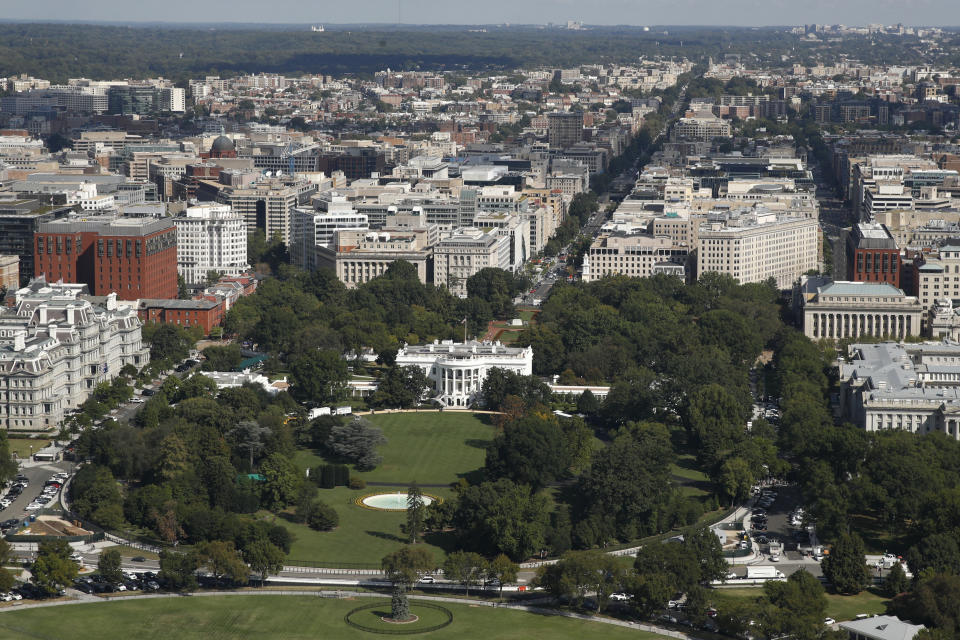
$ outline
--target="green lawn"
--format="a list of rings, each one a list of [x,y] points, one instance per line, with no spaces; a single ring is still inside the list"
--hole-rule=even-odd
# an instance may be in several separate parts
[[[9,442],[11,453],[15,453],[21,458],[27,458],[34,452],[46,447],[51,443],[51,439],[39,438],[20,438],[10,437]]]
[[[864,591],[857,595],[849,596],[827,593],[828,602],[826,615],[839,621],[851,620],[859,613],[874,614],[880,614],[886,612],[886,605],[889,600],[871,591]],[[722,609],[723,603],[735,600],[752,600],[762,596],[763,588],[733,588],[731,589],[716,589],[710,595],[714,604],[718,609]]]
[[[343,487],[332,489],[320,489],[319,498],[336,508],[340,519],[339,528],[328,532],[318,532],[304,525],[292,522],[281,516],[268,515],[265,511],[261,515],[274,518],[295,536],[289,556],[285,562],[289,564],[308,563],[318,563],[325,566],[334,566],[338,563],[378,563],[381,558],[405,544],[399,527],[405,520],[405,514],[401,512],[376,511],[358,506],[354,502],[356,498],[381,490],[390,490],[384,487],[369,487],[365,490],[356,491]],[[443,539],[430,536],[426,546],[434,552],[439,567],[442,563],[446,553],[437,543],[443,544]],[[453,496],[449,489],[427,489],[426,492],[448,499]]]
[[[203,640],[269,639],[274,640],[311,640],[322,638],[370,640],[371,634],[347,626],[343,619],[345,614],[355,607],[375,601],[367,598],[348,600],[321,599],[315,596],[223,596],[219,597],[184,597],[73,605],[52,610],[38,609],[0,613],[0,638],[42,638],[46,640],[102,640],[106,628],[112,638]],[[662,636],[594,622],[476,606],[444,604],[453,614],[453,622],[447,627],[424,636],[434,640],[476,638],[487,640],[576,640],[588,638],[651,640]],[[389,609],[389,599],[384,599],[385,606]]]
[[[354,473],[369,482],[378,482],[406,486],[415,481],[422,485],[446,485],[456,482],[459,478],[483,466],[485,459],[485,446],[493,439],[495,432],[486,415],[446,412],[380,414],[365,416],[382,430],[388,442],[378,449],[384,460],[374,471]]]
[[[379,448],[384,462],[371,472],[351,472],[369,482],[380,483],[358,491],[342,487],[320,490],[320,498],[335,507],[340,517],[340,526],[332,532],[316,532],[303,525],[277,518],[296,536],[287,562],[340,563],[373,563],[405,543],[399,528],[405,517],[403,513],[376,511],[357,506],[353,501],[358,497],[381,490],[385,491],[406,489],[413,480],[424,486],[424,491],[447,499],[452,496],[449,485],[484,466],[485,447],[495,434],[494,428],[488,424],[487,416],[462,413],[422,412],[371,415],[367,417],[384,432],[388,442]],[[294,462],[301,469],[323,463],[324,459],[314,451],[300,450],[294,455]],[[446,538],[440,536],[428,538],[427,543],[434,552],[439,566],[445,557]]]

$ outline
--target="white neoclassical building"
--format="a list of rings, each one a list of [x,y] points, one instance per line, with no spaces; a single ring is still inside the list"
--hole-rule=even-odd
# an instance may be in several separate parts
[[[399,366],[420,366],[434,385],[434,399],[448,407],[465,407],[470,405],[478,398],[483,383],[490,369],[501,368],[522,375],[532,375],[533,351],[531,347],[507,347],[498,342],[469,341],[465,343],[455,343],[451,339],[424,345],[405,345],[398,352],[395,363]]]
[[[843,416],[868,431],[903,430],[918,434],[940,432],[955,440],[960,440],[960,344],[945,341],[910,344],[892,342],[850,345],[847,359],[839,362],[839,399]]]
[[[888,283],[835,281],[824,284],[800,299],[803,313],[803,329],[806,336],[812,339],[837,339],[866,336],[900,339],[920,335],[923,307],[915,296],[906,296],[903,291]]]

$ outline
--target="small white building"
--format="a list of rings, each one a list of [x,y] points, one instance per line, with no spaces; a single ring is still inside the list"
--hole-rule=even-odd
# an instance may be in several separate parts
[[[465,343],[455,343],[451,339],[424,345],[404,345],[398,352],[395,363],[399,366],[420,366],[434,385],[434,399],[445,406],[456,407],[468,407],[476,401],[489,370],[496,367],[511,371],[519,375],[532,375],[533,351],[531,347],[507,347],[498,342],[488,342],[469,341]]]

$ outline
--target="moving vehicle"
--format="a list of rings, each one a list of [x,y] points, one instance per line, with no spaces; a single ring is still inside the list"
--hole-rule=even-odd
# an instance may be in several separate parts
[[[777,568],[770,566],[748,566],[746,577],[748,579],[785,579],[785,574]]]

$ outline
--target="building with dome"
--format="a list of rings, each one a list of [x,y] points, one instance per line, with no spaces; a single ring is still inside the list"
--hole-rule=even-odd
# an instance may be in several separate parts
[[[225,135],[221,135],[214,139],[209,151],[208,157],[212,159],[219,158],[237,158],[237,153],[234,141]]]

